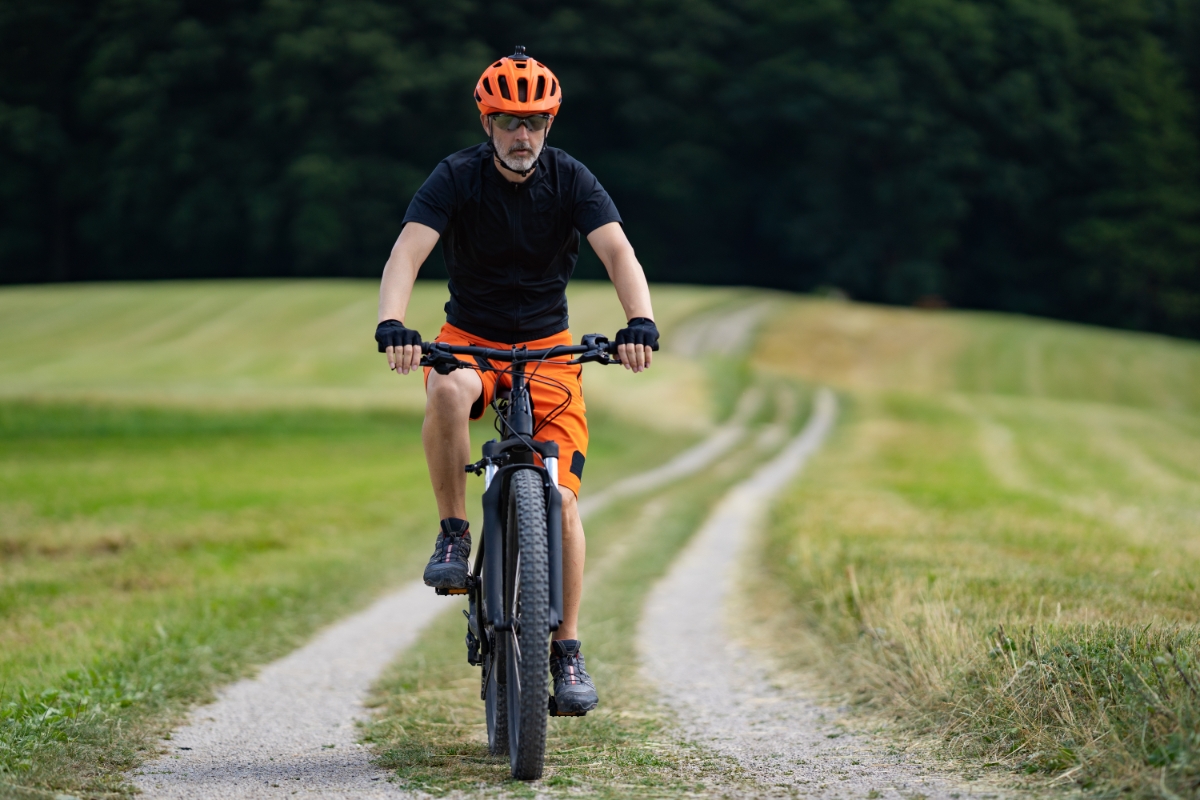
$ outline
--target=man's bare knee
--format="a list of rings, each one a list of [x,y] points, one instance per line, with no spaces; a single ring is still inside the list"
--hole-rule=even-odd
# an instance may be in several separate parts
[[[481,389],[477,376],[472,375],[462,376],[455,374],[440,376],[433,373],[426,388],[427,398],[426,408],[427,414],[442,414],[457,417],[465,417],[478,397]],[[469,378],[476,378],[472,382]]]

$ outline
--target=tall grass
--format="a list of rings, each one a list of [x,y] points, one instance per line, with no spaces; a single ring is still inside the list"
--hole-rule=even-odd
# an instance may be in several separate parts
[[[1016,319],[935,314],[850,308],[857,345],[840,350],[846,362],[828,364],[798,350],[795,365],[777,358],[768,367],[842,385],[848,411],[832,444],[819,456],[775,516],[762,568],[776,579],[768,584],[791,598],[791,613],[777,623],[796,643],[793,653],[865,707],[893,716],[904,726],[938,736],[969,764],[993,765],[1099,795],[1195,797],[1200,789],[1200,419],[1194,415],[1200,393],[1200,345]],[[804,319],[804,307],[780,325],[831,335],[838,329],[836,306],[819,305],[816,319]],[[910,343],[940,336],[940,351],[894,356],[893,328]]]

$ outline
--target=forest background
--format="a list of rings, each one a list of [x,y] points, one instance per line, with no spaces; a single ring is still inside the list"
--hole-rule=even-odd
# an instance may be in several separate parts
[[[482,68],[520,43],[559,74],[566,100],[550,141],[583,160],[610,190],[652,280],[757,285],[807,291],[835,287],[860,300],[1007,310],[1200,338],[1200,0],[581,0],[577,2],[297,0],[0,0],[0,283],[253,276],[378,276],[409,199],[441,157],[483,140],[471,92]],[[595,257],[585,253],[578,274],[602,275]],[[423,274],[445,274],[438,257]]]

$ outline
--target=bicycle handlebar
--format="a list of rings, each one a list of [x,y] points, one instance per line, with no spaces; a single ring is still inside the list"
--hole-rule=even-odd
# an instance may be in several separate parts
[[[601,334],[586,334],[579,345],[561,345],[546,349],[534,350],[519,348],[502,349],[456,345],[440,342],[422,342],[420,346],[422,353],[420,366],[431,367],[441,374],[469,365],[456,359],[458,355],[483,358],[492,361],[525,362],[542,361],[571,354],[579,357],[564,363],[575,364],[590,363],[609,364],[620,363],[611,356],[617,353],[617,345]]]

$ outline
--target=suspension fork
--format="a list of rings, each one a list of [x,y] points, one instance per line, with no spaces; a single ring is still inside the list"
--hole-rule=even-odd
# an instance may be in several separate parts
[[[562,497],[550,471],[527,465],[509,465],[492,471],[482,498],[484,524],[481,548],[483,588],[481,595],[486,602],[488,618],[480,624],[490,624],[497,630],[508,630],[510,623],[503,601],[504,547],[507,485],[512,473],[519,469],[533,470],[541,476],[546,493],[546,509],[549,593],[549,628],[551,632],[557,630],[563,618],[562,549]],[[556,466],[557,458],[549,455],[545,460]],[[486,453],[496,446],[492,442],[484,445]],[[547,451],[557,452],[557,447],[550,446]]]

